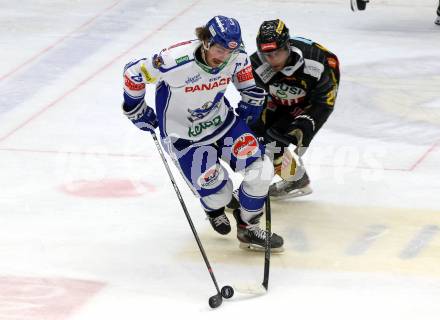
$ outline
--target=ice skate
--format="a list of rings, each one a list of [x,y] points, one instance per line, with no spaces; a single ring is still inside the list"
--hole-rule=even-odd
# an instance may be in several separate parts
[[[260,228],[260,219],[263,213],[258,214],[247,223],[242,220],[240,214],[240,210],[236,209],[233,213],[234,216],[237,221],[237,238],[240,242],[239,247],[244,250],[265,251],[265,244],[267,232]],[[284,251],[283,244],[284,243],[283,238],[273,232],[270,238],[271,248],[271,252],[278,253]]]
[[[229,220],[225,214],[224,209],[225,208],[222,208],[214,211],[206,212],[208,218],[214,230],[220,234],[224,235],[228,234],[231,230],[231,228]]]
[[[305,171],[304,174],[299,180],[293,181],[288,181],[282,180],[272,184],[269,189],[269,194],[272,200],[279,200],[289,198],[293,198],[307,195],[312,193],[312,189],[310,187],[310,181],[308,176]]]

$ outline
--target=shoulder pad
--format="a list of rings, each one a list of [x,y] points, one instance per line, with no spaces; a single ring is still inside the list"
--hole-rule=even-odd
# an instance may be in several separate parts
[[[194,61],[194,52],[200,44],[199,40],[192,40],[178,43],[171,46],[161,51],[156,60],[159,60],[157,64],[158,68],[161,72],[166,72],[192,61]]]

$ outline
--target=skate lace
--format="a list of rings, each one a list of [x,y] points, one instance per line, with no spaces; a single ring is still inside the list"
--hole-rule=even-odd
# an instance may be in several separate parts
[[[259,225],[252,225],[254,226],[249,226],[248,229],[249,230],[256,236],[260,239],[265,240],[266,238],[266,231],[260,228]]]
[[[214,223],[217,227],[221,225],[222,224],[229,225],[229,222],[226,216],[224,214],[222,215],[221,215],[217,217],[213,218]]]

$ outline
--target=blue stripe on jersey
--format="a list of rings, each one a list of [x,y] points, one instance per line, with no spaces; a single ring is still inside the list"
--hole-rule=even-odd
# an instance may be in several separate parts
[[[167,69],[168,68],[159,67],[159,70],[163,73],[165,73],[179,67],[184,65],[186,64],[194,61],[194,59],[191,59],[176,65],[172,67]]]
[[[310,45],[313,44],[313,41],[309,39],[301,37],[292,37],[291,39],[303,42]]]
[[[164,82],[158,84],[156,91],[156,114],[158,119],[160,132],[162,137],[167,137],[166,126],[166,114],[171,96],[172,93],[168,84]]]
[[[124,72],[129,68],[141,61],[146,60],[146,58],[143,58],[141,59],[127,63],[124,68]]]
[[[126,92],[124,90],[124,105],[125,105],[130,108],[133,108],[139,104],[144,98],[143,96],[138,97],[134,97],[130,95]]]

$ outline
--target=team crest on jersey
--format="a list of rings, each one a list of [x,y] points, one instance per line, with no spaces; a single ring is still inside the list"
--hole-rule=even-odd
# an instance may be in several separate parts
[[[190,116],[187,117],[188,119],[191,123],[197,120],[201,120],[202,119],[214,109],[217,105],[212,102],[213,101],[208,101],[201,107],[193,109],[188,109]]]
[[[197,180],[197,184],[201,187],[205,189],[213,189],[219,186],[224,179],[224,174],[223,169],[220,164],[218,164],[218,163],[206,170]]]
[[[249,133],[246,133],[237,138],[232,146],[232,152],[234,156],[238,159],[246,159],[255,155],[259,149],[257,140],[256,139],[253,135]]]
[[[159,69],[164,63],[163,59],[160,55],[156,54],[153,56],[152,63],[153,67],[157,69]]]

